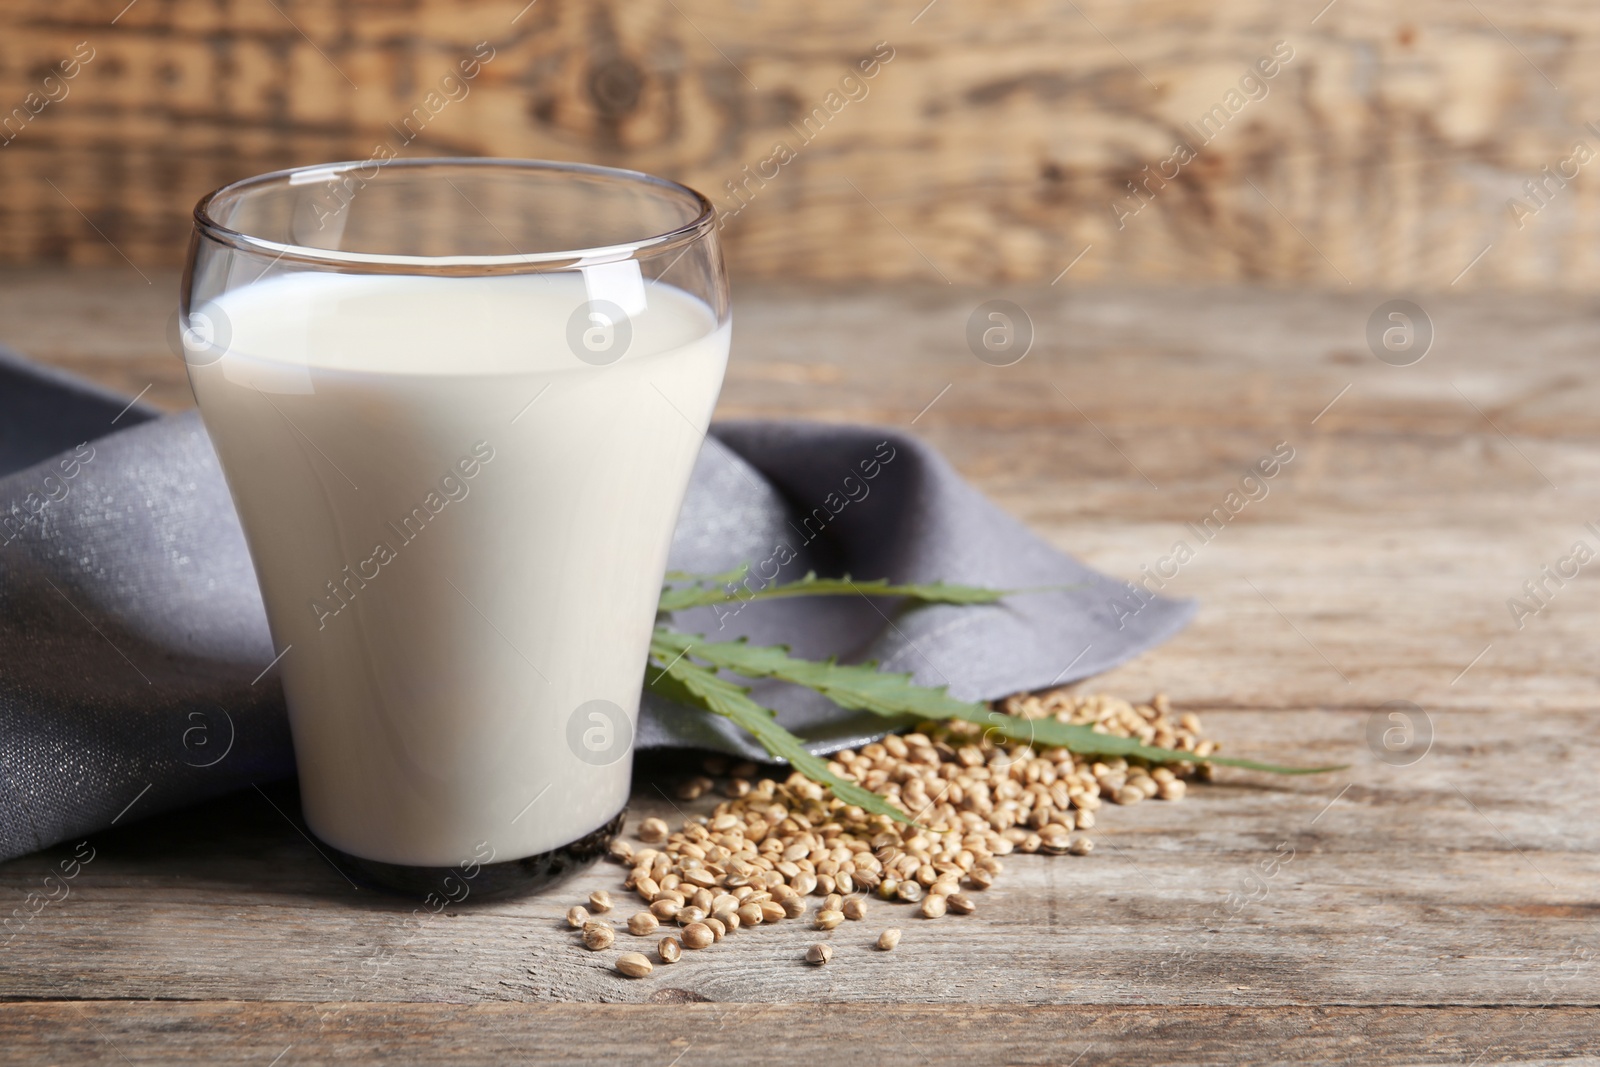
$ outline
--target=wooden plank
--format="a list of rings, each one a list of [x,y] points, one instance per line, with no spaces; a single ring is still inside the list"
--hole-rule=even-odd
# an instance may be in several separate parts
[[[406,1061],[445,1065],[510,1061],[553,1064],[617,1063],[756,1063],[801,1066],[850,1054],[887,1067],[934,1067],[980,1063],[1082,1065],[1148,1062],[1174,1065],[1233,1065],[1243,1061],[1307,1065],[1517,1063],[1596,1064],[1597,1023],[1593,1012],[1576,1009],[1513,1011],[1473,1009],[1254,1009],[1235,1004],[1219,1009],[1006,1006],[965,1013],[929,1006],[768,1005],[758,1008],[683,1002],[669,995],[650,1005],[356,1005],[52,1002],[0,1006],[0,1036],[12,1064],[155,1063],[265,1064],[300,1065]]]
[[[468,904],[439,913],[352,888],[265,799],[253,793],[92,838],[97,857],[73,883],[72,895],[26,924],[6,948],[13,965],[0,972],[0,998],[160,998],[338,1001],[572,1000],[645,1001],[666,983],[715,1001],[851,1000],[863,1002],[1177,1004],[1353,1004],[1580,1005],[1594,1001],[1592,962],[1600,948],[1592,880],[1600,827],[1570,800],[1572,777],[1558,772],[1527,783],[1517,766],[1590,767],[1600,752],[1581,715],[1550,713],[1528,724],[1508,713],[1456,713],[1425,758],[1406,768],[1380,763],[1365,747],[1365,713],[1299,711],[1207,713],[1208,728],[1267,758],[1352,761],[1352,769],[1322,782],[1226,772],[1227,783],[1192,789],[1191,801],[1102,810],[1091,857],[1013,857],[973,918],[917,920],[908,906],[875,903],[866,922],[848,923],[826,939],[804,922],[748,930],[641,983],[623,979],[609,968],[618,952],[655,945],[624,934],[614,952],[588,953],[564,925],[565,909],[602,887],[627,900],[615,865],[592,867],[558,890],[515,902]],[[0,892],[19,900],[73,850],[65,846],[0,867]],[[671,802],[655,788],[661,766],[637,782],[631,820],[710,810],[710,801]],[[809,943],[829,939],[838,955],[825,969],[794,967]],[[906,938],[892,955],[870,949],[879,929],[904,928]],[[271,793],[284,812],[296,810],[292,786]]]
[[[1583,4],[1523,5],[1485,14],[1445,0],[1393,5],[1350,0],[1323,11],[1281,10],[1239,0],[1193,9],[1160,2],[1009,3],[1003,15],[955,4],[809,5],[804,12],[722,1],[422,0],[392,10],[367,3],[141,3],[120,14],[90,0],[25,0],[0,12],[0,121],[24,107],[0,150],[0,261],[170,265],[182,258],[192,203],[215,185],[281,166],[366,158],[382,143],[405,155],[465,154],[579,159],[657,171],[701,187],[735,217],[726,232],[741,272],[776,277],[1050,281],[1087,249],[1073,279],[1249,281],[1271,279],[1403,289],[1548,285],[1590,290],[1600,276],[1593,238],[1600,196],[1574,146],[1600,152],[1589,109],[1600,14]],[[481,41],[496,51],[478,77],[427,100]],[[67,83],[44,81],[83,42],[95,56]],[[882,42],[894,56],[870,81],[843,81]],[[1290,58],[1269,81],[1242,82],[1274,49]],[[418,135],[398,129],[422,105],[429,111]],[[1197,126],[1220,105],[1226,125],[1202,135]],[[1180,139],[1198,154],[1190,163],[1172,162]]]

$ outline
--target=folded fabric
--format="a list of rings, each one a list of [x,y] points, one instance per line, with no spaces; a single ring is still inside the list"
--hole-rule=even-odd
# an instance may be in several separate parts
[[[165,416],[0,349],[0,860],[294,772],[294,757],[268,627],[247,549],[214,452],[197,412]],[[933,449],[900,430],[783,421],[715,424],[699,457],[674,539],[672,568],[714,574],[748,562],[763,579],[790,580],[808,572],[908,582],[942,580],[1009,588],[1059,587],[984,606],[906,606],[862,597],[729,602],[678,614],[673,624],[690,632],[790,645],[798,655],[876,662],[965,699],[986,699],[1086,678],[1171,637],[1192,616],[1193,603],[1135,594],[1125,582],[1096,573],[1034,536],[967,485]],[[759,681],[754,692],[819,754],[882,734],[882,719],[842,710],[807,690]],[[765,759],[762,749],[727,721],[645,694],[636,741],[639,748],[694,747]]]

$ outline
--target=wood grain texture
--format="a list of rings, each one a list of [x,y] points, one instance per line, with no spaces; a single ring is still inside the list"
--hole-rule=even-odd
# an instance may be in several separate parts
[[[97,855],[72,889],[0,952],[0,1043],[21,1062],[267,1061],[291,1044],[283,1064],[374,1057],[460,1062],[605,1059],[630,1049],[650,1062],[746,1062],[756,1041],[778,1062],[815,1058],[866,1031],[895,1035],[871,1050],[882,1063],[1065,1063],[1128,1062],[1593,1062],[1600,1043],[1600,907],[1593,636],[1600,622],[1587,568],[1518,629],[1505,603],[1600,521],[1600,394],[1588,369],[1600,319],[1578,298],[1461,296],[1423,301],[1439,338],[1420,364],[1388,367],[1366,350],[1365,323],[1385,294],[1313,295],[1255,291],[752,285],[740,285],[733,357],[719,414],[912,423],[980,487],[1053,542],[1108,571],[1136,579],[1218,504],[1260,456],[1290,441],[1295,459],[1169,582],[1166,591],[1201,598],[1200,618],[1173,642],[1090,683],[1135,698],[1163,688],[1236,755],[1351,766],[1327,778],[1284,780],[1228,771],[1184,801],[1104,810],[1091,857],[1016,857],[972,917],[926,922],[885,904],[831,934],[836,958],[821,970],[798,962],[816,931],[785,925],[748,932],[637,982],[575,945],[560,916],[595,887],[618,888],[620,869],[604,865],[529,901],[463,905],[431,918],[348,885],[258,793],[96,835]],[[188,405],[180,368],[161,340],[176,279],[122,268],[0,272],[0,340],[171,408]],[[1003,369],[974,359],[964,334],[975,305],[999,296],[1025,308],[1037,337],[1025,360]],[[1396,700],[1415,702],[1432,741],[1384,758],[1371,740]],[[676,813],[660,791],[681,769],[655,764],[637,778],[631,819]],[[0,895],[21,902],[63,850],[0,865]],[[892,955],[866,947],[890,923],[907,931]],[[292,814],[291,785],[266,794]]]
[[[404,1062],[437,1064],[746,1063],[809,1065],[839,1054],[842,1034],[881,1067],[926,1067],[939,1064],[1100,1065],[1132,1062],[1229,1067],[1244,1062],[1289,1062],[1315,1067],[1352,1064],[1389,1065],[1495,1063],[1593,1065],[1600,1057],[1572,1050],[1594,1046],[1595,1021],[1581,1010],[1252,1009],[1236,1006],[1212,1009],[1005,1006],[966,1017],[930,1007],[769,1005],[750,1010],[664,999],[650,1006],[361,1004],[320,1009],[312,1005],[52,1002],[0,1006],[0,1038],[18,1062],[168,1064],[175,1046],[207,1064],[260,1065],[281,1054],[280,1065]]]
[[[467,904],[438,914],[352,887],[284,818],[296,809],[291,785],[239,797],[93,838],[95,858],[73,884],[73,894],[29,923],[5,949],[15,964],[0,974],[0,998],[469,1002],[482,1000],[644,1002],[666,987],[715,1002],[847,1001],[856,1003],[1184,1005],[1593,1005],[1596,1001],[1595,828],[1551,816],[1565,788],[1499,785],[1516,759],[1553,749],[1578,720],[1561,715],[1527,743],[1507,744],[1512,716],[1463,716],[1420,764],[1402,769],[1375,764],[1360,741],[1366,715],[1305,710],[1297,713],[1211,713],[1209,727],[1230,738],[1279,737],[1260,749],[1285,758],[1354,760],[1357,768],[1333,781],[1284,785],[1244,774],[1195,792],[1191,801],[1107,810],[1093,833],[1098,849],[1090,858],[1015,857],[972,918],[922,921],[905,905],[871,904],[869,918],[823,935],[802,922],[748,930],[639,982],[623,979],[610,968],[621,950],[652,950],[657,939],[620,934],[617,950],[584,950],[564,922],[565,910],[601,887],[619,895],[622,871],[609,865],[592,868],[550,893],[515,902]],[[19,899],[73,850],[61,847],[2,867],[5,892]],[[631,820],[677,814],[651,778],[637,783]],[[820,970],[802,963],[805,948],[819,939],[833,944],[835,960]],[[887,925],[906,931],[900,947],[887,955],[870,946]],[[1592,763],[1593,742],[1568,747],[1569,759]]]
[[[145,272],[182,258],[192,203],[211,187],[271,168],[370,156],[380,143],[403,155],[469,154],[573,159],[654,170],[701,187],[729,213],[730,257],[741,274],[777,277],[1049,281],[1075,261],[1074,280],[1295,281],[1364,288],[1551,286],[1590,290],[1600,283],[1600,191],[1592,172],[1600,11],[1560,0],[1486,7],[1444,2],[1301,4],[1018,0],[998,6],[911,2],[770,7],[729,0],[414,0],[404,5],[186,0],[121,5],[92,0],[16,0],[0,13],[0,262],[136,263]],[[485,41],[494,53],[477,77],[457,87],[443,83]],[[1288,58],[1270,81],[1240,83],[1277,44]],[[859,84],[844,80],[881,42],[894,56]],[[69,82],[57,76],[81,42],[94,55]],[[1196,158],[1167,164],[1181,140]]]

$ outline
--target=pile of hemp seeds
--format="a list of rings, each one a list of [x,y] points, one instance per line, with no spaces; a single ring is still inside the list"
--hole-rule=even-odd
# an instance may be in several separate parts
[[[706,950],[737,932],[773,923],[808,921],[820,932],[867,920],[871,912],[904,910],[926,920],[978,912],[978,898],[1004,872],[1002,858],[1014,852],[1088,856],[1094,841],[1076,831],[1092,829],[1103,804],[1131,805],[1147,799],[1182,800],[1189,779],[1209,779],[1210,765],[1146,766],[1137,761],[1098,758],[1011,742],[977,723],[922,723],[916,731],[831,755],[830,770],[883,796],[917,821],[909,826],[839,801],[827,788],[795,772],[782,781],[759,777],[757,764],[710,756],[701,774],[678,785],[677,799],[694,802],[715,789],[724,797],[708,815],[689,816],[676,833],[660,818],[645,818],[635,829],[640,848],[619,837],[610,847],[610,858],[630,869],[623,886],[642,902],[620,928],[626,937],[655,941],[653,956],[626,950],[615,959],[616,971],[633,979],[648,976],[656,965],[677,963],[686,951]],[[1172,718],[1164,693],[1139,706],[1113,696],[1056,690],[1007,698],[1001,710],[1026,719],[1053,718],[1203,757],[1219,751],[1191,712]],[[606,916],[629,909],[603,889],[567,912],[568,923],[592,952],[616,947],[619,931]],[[871,942],[877,950],[893,951],[903,930],[890,924]],[[805,950],[806,963],[828,964],[834,949],[824,940]]]

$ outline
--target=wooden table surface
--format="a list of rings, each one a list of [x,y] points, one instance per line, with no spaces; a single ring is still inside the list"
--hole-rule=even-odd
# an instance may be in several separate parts
[[[896,919],[906,938],[890,955],[865,947],[886,920],[836,930],[834,962],[810,969],[798,958],[817,933],[797,925],[760,929],[631,982],[573,943],[560,916],[596,887],[619,888],[620,869],[604,864],[543,896],[414,918],[410,906],[352,889],[267,800],[294,811],[288,784],[95,835],[93,865],[0,954],[0,1059],[10,1062],[302,1064],[396,1058],[442,1063],[806,1063],[947,1064],[1600,1062],[1600,743],[1597,739],[1597,561],[1560,585],[1542,577],[1581,543],[1600,551],[1600,383],[1591,370],[1600,320],[1587,302],[1539,295],[1422,298],[1438,337],[1424,360],[1403,368],[1377,361],[1364,340],[1368,315],[1392,294],[1210,290],[1100,291],[1056,289],[742,287],[722,414],[910,423],[998,502],[1062,548],[1109,572],[1135,578],[1224,499],[1255,460],[1287,441],[1295,458],[1167,587],[1203,602],[1195,624],[1169,644],[1087,685],[1137,699],[1162,689],[1238,755],[1351,766],[1327,777],[1285,780],[1228,770],[1180,802],[1105,810],[1091,857],[1017,857],[971,918]],[[191,403],[181,366],[161,341],[177,280],[122,271],[0,272],[0,342],[175,410]],[[963,334],[973,307],[999,296],[1027,309],[1038,340],[1020,364],[990,367],[969,353]],[[20,902],[68,848],[0,865],[0,896]],[[632,817],[676,814],[651,777],[639,777]],[[1392,701],[1411,701],[1413,733],[1384,748]],[[1507,602],[1544,580],[1543,609],[1515,620]]]

